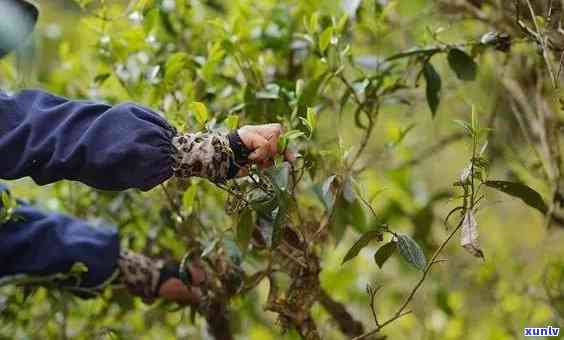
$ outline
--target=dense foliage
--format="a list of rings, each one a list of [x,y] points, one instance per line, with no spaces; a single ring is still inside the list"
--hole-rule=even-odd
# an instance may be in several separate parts
[[[124,338],[313,339],[369,338],[373,335],[415,339],[509,339],[521,337],[523,328],[564,324],[564,263],[561,179],[560,124],[564,114],[564,100],[559,91],[564,47],[563,8],[561,1],[393,1],[156,0],[122,1],[60,0],[42,4],[42,21],[31,44],[0,64],[1,86],[9,90],[39,86],[61,95],[111,102],[135,101],[161,111],[179,130],[230,129],[247,124],[281,122],[286,132],[278,144],[300,153],[301,157],[291,164],[279,159],[271,171],[251,170],[251,176],[220,187],[202,179],[172,180],[150,192],[103,193],[76,183],[65,182],[39,188],[27,180],[12,184],[15,193],[44,207],[118,226],[124,246],[155,256],[181,258],[187,253],[204,258],[212,275],[204,304],[190,309],[161,303],[150,305],[108,289],[97,298],[83,301],[63,290],[7,286],[0,291],[0,338]]]

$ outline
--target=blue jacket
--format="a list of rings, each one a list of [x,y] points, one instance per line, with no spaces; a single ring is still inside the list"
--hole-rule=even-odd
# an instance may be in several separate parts
[[[85,101],[73,101],[37,90],[25,90],[13,96],[0,91],[0,179],[10,180],[29,176],[40,185],[64,179],[78,181],[99,189],[108,190],[121,190],[131,188],[149,190],[172,176],[173,151],[171,141],[175,131],[161,116],[146,108],[132,104],[124,104],[113,106]],[[0,278],[17,274],[45,275],[68,272],[74,263],[83,262],[89,270],[83,276],[82,285],[88,287],[101,284],[115,271],[119,250],[119,238],[114,228],[96,228],[80,220],[57,214],[47,214],[21,203],[14,214],[18,217],[0,226]],[[0,191],[5,191],[6,187],[0,187]]]

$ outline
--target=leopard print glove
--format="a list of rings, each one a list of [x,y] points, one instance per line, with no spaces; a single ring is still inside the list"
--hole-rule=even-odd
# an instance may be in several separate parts
[[[235,177],[238,172],[240,167],[246,165],[247,159],[250,152],[243,144],[237,132],[233,132],[227,135],[217,132],[191,133],[178,135],[172,139],[172,143],[175,148],[175,163],[173,167],[174,172],[177,177],[185,178],[193,176],[207,178],[212,181],[218,183],[223,183],[227,180]]]
[[[156,298],[158,294],[158,289],[161,282],[161,272],[164,267],[164,261],[151,259],[149,257],[126,250],[121,250],[118,262],[118,267],[120,272],[119,279],[128,289],[132,294],[142,297],[146,302],[150,302]]]

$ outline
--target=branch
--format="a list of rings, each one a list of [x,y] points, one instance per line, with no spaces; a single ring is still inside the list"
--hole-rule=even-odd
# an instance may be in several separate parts
[[[457,132],[445,137],[441,139],[435,144],[419,153],[417,157],[400,164],[397,168],[411,167],[419,164],[419,163],[441,151],[450,144],[458,141],[465,137],[465,133],[461,132]]]
[[[335,321],[339,327],[340,331],[345,335],[349,337],[353,337],[358,336],[364,333],[364,328],[361,322],[354,319],[352,315],[348,312],[343,304],[339,302],[334,300],[324,289],[320,288],[320,291],[318,299],[319,302],[323,307],[332,317]]]
[[[554,88],[558,88],[558,80],[555,75],[553,71],[552,66],[548,52],[549,50],[546,44],[547,40],[537,21],[536,15],[532,6],[530,0],[526,0],[536,32],[535,36],[542,50],[543,57],[547,66]]]
[[[374,119],[372,112],[366,109],[366,101],[361,101],[353,86],[349,82],[343,74],[338,75],[339,78],[351,93],[358,107],[358,109],[365,113],[368,120],[368,127],[364,128],[365,132],[360,143],[360,146],[352,160],[350,164],[350,168],[352,168],[361,155],[368,144],[370,138],[375,124]],[[376,109],[378,111],[378,105]]]
[[[464,219],[461,219],[457,226],[443,242],[440,246],[435,252],[429,261],[420,279],[415,285],[409,294],[393,316],[386,321],[382,323],[374,329],[364,334],[357,337],[353,338],[353,340],[358,340],[365,339],[379,332],[383,328],[390,323],[410,313],[412,311],[405,311],[405,309],[412,300],[419,289],[427,277],[433,265],[438,262],[437,258],[448,243],[461,227]]]
[[[207,313],[205,315],[208,326],[209,332],[213,336],[215,340],[233,340],[233,335],[230,328],[229,312],[225,304],[219,301],[213,301],[208,307]]]

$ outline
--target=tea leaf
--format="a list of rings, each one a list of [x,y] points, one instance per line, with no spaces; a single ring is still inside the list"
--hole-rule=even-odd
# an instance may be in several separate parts
[[[421,248],[410,236],[403,234],[399,234],[397,237],[397,247],[401,255],[405,260],[416,268],[422,271],[426,268],[426,258]]]

